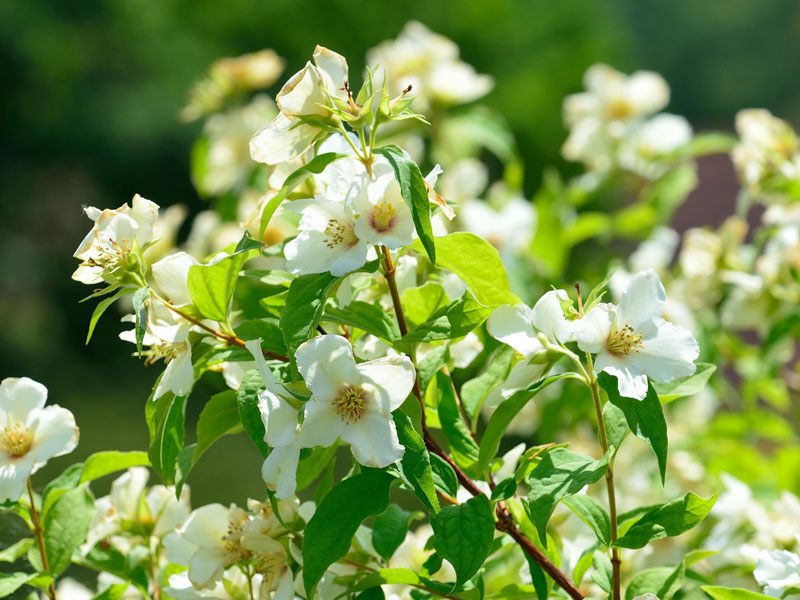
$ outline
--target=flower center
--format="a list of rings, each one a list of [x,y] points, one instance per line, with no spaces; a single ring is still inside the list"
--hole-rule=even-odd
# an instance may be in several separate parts
[[[365,390],[359,386],[346,385],[341,388],[337,397],[333,402],[335,410],[342,420],[348,424],[359,421],[366,411],[367,405],[367,395]]]
[[[353,246],[358,240],[353,231],[352,226],[345,225],[337,219],[331,218],[328,222],[327,226],[324,232],[326,236],[324,242],[329,249],[341,245]]]
[[[30,449],[33,441],[32,436],[28,429],[19,424],[12,426],[6,426],[0,433],[0,449],[7,453],[13,458],[19,458],[25,455]]]
[[[625,325],[624,327],[613,330],[609,336],[607,343],[607,348],[610,353],[616,356],[624,356],[632,352],[639,352],[644,346],[642,339],[642,331],[635,331],[630,325]]]
[[[395,210],[392,204],[389,201],[385,200],[375,206],[372,212],[371,221],[373,228],[382,233],[391,227],[395,214]]]
[[[624,120],[633,115],[633,109],[629,102],[622,98],[612,100],[608,108],[609,117],[613,120]]]

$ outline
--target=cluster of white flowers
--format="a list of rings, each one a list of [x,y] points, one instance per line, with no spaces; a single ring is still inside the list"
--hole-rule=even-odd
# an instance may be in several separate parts
[[[583,162],[593,172],[604,173],[616,167],[624,169],[646,178],[656,178],[666,171],[665,159],[692,139],[692,128],[684,117],[660,112],[669,102],[669,86],[659,74],[648,71],[639,71],[627,76],[606,65],[598,64],[590,67],[583,78],[586,91],[568,96],[563,105],[564,121],[571,132],[562,149],[564,157],[570,160]]]

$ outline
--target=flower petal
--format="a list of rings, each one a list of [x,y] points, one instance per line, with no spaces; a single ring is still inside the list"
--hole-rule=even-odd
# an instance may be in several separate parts
[[[265,429],[264,441],[271,447],[287,446],[294,443],[298,417],[298,411],[293,407],[268,390],[258,394],[258,406]]]
[[[391,412],[398,408],[406,399],[412,390],[416,376],[413,364],[406,355],[394,355],[373,360],[357,365],[357,369],[363,378],[371,382],[375,387],[379,397],[381,411]]]
[[[296,474],[299,461],[300,446],[288,445],[274,448],[264,462],[262,466],[262,477],[269,488],[275,491],[276,496],[282,499],[294,496],[296,488]]]
[[[353,355],[351,344],[344,337],[336,335],[322,335],[302,344],[295,353],[297,368],[314,396],[318,396],[322,400],[328,400],[333,399],[343,385],[359,383],[360,378]]]
[[[571,322],[566,319],[561,302],[570,301],[565,290],[551,290],[543,295],[536,303],[531,311],[531,316],[534,326],[548,337],[561,343],[565,343],[573,339]]]
[[[175,305],[180,306],[193,303],[188,288],[188,274],[191,266],[199,264],[195,258],[185,252],[179,252],[161,259],[152,265],[152,273],[158,287]]]
[[[342,433],[345,425],[330,401],[320,401],[313,397],[305,405],[305,418],[297,433],[297,444],[302,448],[319,446],[330,447]]]
[[[531,309],[523,304],[519,304],[513,307],[506,305],[498,307],[490,316],[487,322],[487,330],[492,337],[510,346],[525,356],[530,357],[544,349],[543,345],[538,339],[532,324],[532,314]]]
[[[43,385],[26,377],[20,378],[10,378],[4,378],[0,386],[0,425],[5,426],[6,423],[13,423],[23,425],[27,425],[35,412],[44,406],[47,398],[47,388]],[[1,414],[5,412],[5,419]]]
[[[572,329],[574,337],[578,344],[579,348],[585,352],[597,353],[605,348],[615,316],[614,305],[602,303],[594,307],[586,314],[572,323]]]
[[[52,405],[44,408],[36,414],[35,420],[31,425],[31,432],[33,436],[33,440],[30,453],[34,455],[37,464],[43,463],[52,457],[69,453],[77,446],[79,433],[72,412],[57,405]]]
[[[28,478],[31,474],[33,470],[35,458],[31,452],[22,457],[15,459],[10,457],[4,452],[0,452],[0,502],[8,500],[15,502],[18,500],[22,493]]]
[[[638,352],[630,355],[629,359],[639,365],[642,369],[652,380],[660,382],[668,382],[678,378],[693,374],[696,369],[694,362],[699,357],[699,345],[689,330],[658,318],[652,322],[652,327],[655,331],[654,335],[643,338],[644,347]]]
[[[303,123],[299,124],[280,112],[271,122],[254,134],[250,141],[250,151],[251,157],[254,161],[270,165],[274,165],[294,159],[304,153],[312,144],[320,131],[313,126]]]
[[[394,423],[390,414],[367,411],[358,422],[346,426],[341,436],[342,440],[350,443],[353,455],[360,464],[377,468],[381,468],[393,463],[402,458],[404,450],[398,439]]]
[[[196,588],[212,587],[214,583],[223,577],[224,571],[225,554],[222,550],[201,548],[191,557],[189,568],[189,579]]]
[[[640,366],[630,360],[614,356],[604,351],[598,354],[594,367],[596,372],[604,371],[617,377],[618,383],[618,390],[621,396],[642,400],[646,397],[648,388],[647,376],[643,372]]]
[[[622,326],[627,325],[640,330],[641,325],[652,319],[661,317],[666,297],[664,288],[655,270],[650,269],[639,273],[634,276],[623,293],[617,311],[617,323]]]

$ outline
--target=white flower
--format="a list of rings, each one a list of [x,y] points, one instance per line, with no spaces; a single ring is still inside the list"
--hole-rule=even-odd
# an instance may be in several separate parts
[[[773,116],[769,111],[761,109],[745,109],[736,114],[736,129],[741,141],[732,150],[731,155],[741,181],[753,191],[757,190],[760,183],[767,177],[774,175],[796,179],[800,174],[800,142],[791,126],[786,122]]]
[[[24,489],[27,479],[51,458],[72,452],[78,442],[78,430],[71,412],[57,405],[44,406],[47,398],[47,389],[43,385],[28,378],[5,378],[0,385],[0,501],[17,501]]]
[[[403,403],[411,391],[415,378],[414,368],[409,358],[401,354],[356,364],[351,346],[344,337],[333,335],[325,335],[313,339],[300,346],[295,355],[298,368],[312,394],[305,406],[305,420],[297,433],[300,447],[329,446],[338,438],[350,444],[354,457],[363,465],[381,468],[399,460],[403,454],[391,413]]]
[[[190,267],[199,264],[195,258],[185,252],[178,252],[161,259],[152,265],[152,274],[159,291],[177,307],[193,303],[188,287],[188,274]]]
[[[603,123],[622,123],[635,119],[652,115],[666,106],[669,99],[669,86],[659,74],[648,71],[638,71],[629,76],[622,73],[605,64],[597,64],[590,67],[586,72],[583,80],[586,92],[570,95],[564,100],[564,119],[568,126],[573,126],[583,119],[591,118]]]
[[[552,340],[562,344],[572,340],[572,323],[566,318],[562,304],[570,302],[565,290],[553,290],[543,295],[532,309],[523,304],[512,306],[505,305],[497,308],[487,320],[487,330],[491,336],[510,346],[522,355],[525,359],[515,364],[505,382],[489,394],[485,403],[487,407],[495,406],[516,392],[534,383],[540,379],[547,367],[547,362],[542,359],[546,352],[546,348],[539,339],[537,330]]]
[[[663,286],[656,272],[649,269],[634,276],[621,298],[618,306],[604,303],[598,304],[580,319],[574,322],[573,334],[581,350],[598,355],[593,366],[597,372],[604,371],[617,377],[620,395],[631,398],[644,399],[648,388],[647,377],[659,382],[668,382],[680,377],[691,375],[695,370],[694,360],[699,356],[699,346],[689,330],[666,321],[661,317],[666,297]]]
[[[348,97],[346,90],[348,75],[348,66],[343,56],[318,45],[313,54],[314,65],[310,62],[288,80],[276,97],[276,101],[281,112],[268,124],[256,133],[250,141],[250,152],[253,160],[271,165],[290,160],[304,153],[322,133],[322,129],[296,119],[300,116],[317,116],[324,119],[330,116],[330,112],[325,106],[331,104],[331,98],[347,101]]]
[[[487,203],[476,199],[465,201],[459,209],[458,217],[464,228],[486,239],[502,253],[510,251],[517,252],[528,247],[533,237],[536,225],[536,213],[534,205],[522,197],[514,197],[504,204],[500,210],[495,210]]]
[[[194,510],[180,528],[174,533],[168,535],[164,540],[167,558],[172,563],[189,567],[189,578],[196,589],[211,588],[222,578],[225,568],[246,557],[246,551],[241,547],[240,540],[243,526],[247,519],[246,513],[240,508],[234,505],[228,508],[220,504],[210,504]]]
[[[299,235],[284,246],[284,254],[287,260],[287,268],[294,273],[301,274],[329,272],[336,276],[341,276],[357,269],[364,265],[367,259],[368,249],[365,241],[360,239],[355,231],[356,217],[345,203],[332,201],[318,196],[312,203],[307,203],[303,209],[299,229]]]
[[[152,297],[148,299],[147,323],[142,345],[149,348],[142,352],[149,365],[163,357],[166,367],[156,387],[153,397],[155,401],[169,391],[180,397],[189,393],[194,382],[194,373],[192,363],[191,344],[188,340],[191,324],[176,314],[159,300]],[[136,344],[135,329],[120,332],[119,338],[126,341]],[[128,315],[121,320],[125,322],[135,322],[134,315]]]
[[[488,93],[494,85],[491,76],[477,74],[474,68],[460,60],[458,46],[446,37],[432,32],[418,21],[409,21],[395,40],[386,40],[367,52],[367,63],[372,68],[382,66],[392,94],[398,94],[410,85],[416,94],[415,103],[419,110],[427,110],[431,104],[454,105],[472,101]]]
[[[97,510],[84,547],[88,550],[99,541],[114,536],[111,543],[124,552],[130,551],[133,542],[129,536],[116,535],[132,524],[144,526],[149,535],[160,538],[175,530],[186,518],[191,511],[188,486],[184,486],[180,499],[176,498],[174,491],[162,485],[156,485],[146,491],[146,484],[149,477],[149,470],[143,467],[132,467],[112,483],[109,495],[96,500]]]
[[[641,125],[634,133],[624,140],[619,151],[619,161],[621,166],[643,177],[654,179],[664,174],[669,166],[661,159],[687,144],[691,141],[693,132],[689,123],[684,117],[671,114],[663,113],[653,117]]]
[[[788,551],[780,550],[763,550],[758,553],[756,567],[753,574],[758,583],[763,587],[766,594],[777,598],[782,597],[784,589],[800,585],[800,556]]]
[[[299,460],[300,447],[295,439],[298,421],[298,410],[284,399],[291,396],[277,380],[269,369],[263,356],[259,339],[246,341],[246,346],[253,356],[266,388],[258,397],[258,406],[265,429],[264,440],[272,449],[262,466],[262,477],[269,488],[275,491],[278,498],[288,498],[294,495],[296,487],[296,473]]]
[[[125,204],[119,208],[102,210],[92,207],[84,208],[85,214],[96,223],[76,250],[73,256],[82,262],[71,278],[86,284],[96,284],[105,280],[114,281],[116,272],[120,269],[124,269],[132,264],[131,254],[152,240],[153,229],[158,215],[158,205],[136,194],[132,201],[132,206]]]
[[[409,245],[413,241],[414,225],[410,209],[402,197],[400,187],[388,162],[384,160],[376,160],[373,170],[374,178],[365,173],[362,177],[362,183],[352,200],[353,209],[359,215],[355,223],[354,233],[359,239],[372,244],[385,246],[390,249],[396,249]]]

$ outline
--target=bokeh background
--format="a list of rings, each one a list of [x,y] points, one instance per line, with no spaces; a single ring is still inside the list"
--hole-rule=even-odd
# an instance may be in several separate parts
[[[201,125],[184,125],[176,119],[189,87],[214,59],[270,47],[287,59],[287,76],[303,66],[317,42],[346,55],[353,74],[361,73],[366,49],[395,36],[412,17],[459,43],[463,58],[498,82],[484,102],[505,115],[517,137],[526,170],[525,188],[529,195],[536,191],[544,166],[553,164],[566,175],[579,170],[561,159],[558,152],[566,135],[559,112],[563,96],[580,89],[582,74],[589,65],[603,61],[627,72],[644,68],[662,72],[674,90],[668,111],[687,116],[697,129],[731,130],[737,109],[762,106],[795,123],[800,109],[800,9],[796,0],[729,0],[722,2],[623,0],[514,0],[380,1],[368,3],[339,0],[250,2],[242,0],[174,0],[166,3],[147,0],[31,0],[0,2],[0,227],[0,376],[29,376],[48,385],[52,401],[73,410],[83,433],[76,456],[53,460],[43,478],[100,449],[145,449],[148,441],[142,409],[157,373],[130,356],[130,345],[115,339],[120,328],[109,311],[88,347],[83,342],[93,305],[78,303],[87,289],[69,278],[77,263],[70,256],[90,226],[81,206],[116,207],[139,193],[163,206],[184,202],[194,214],[207,206],[195,193],[189,178],[189,149]],[[261,459],[244,435],[223,439],[212,448],[190,477],[195,504],[235,500],[264,493],[256,474]],[[733,208],[736,183],[727,156],[701,160],[701,186],[676,216],[676,228],[719,223]],[[217,382],[197,387],[195,407],[190,401],[190,423]]]

